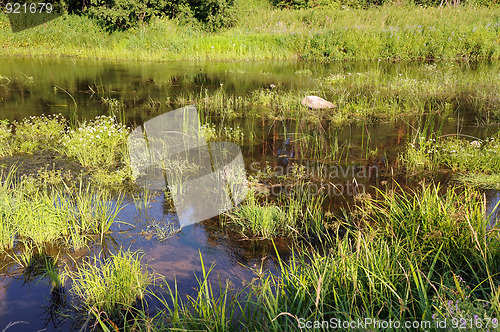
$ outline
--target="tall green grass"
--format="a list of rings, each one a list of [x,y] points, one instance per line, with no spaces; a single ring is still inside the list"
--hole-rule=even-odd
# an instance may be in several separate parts
[[[10,143],[10,138],[12,134],[7,120],[3,120],[1,121],[0,122],[0,156],[10,155],[11,154]]]
[[[80,249],[97,235],[103,241],[105,235],[116,220],[118,213],[121,209],[122,198],[114,199],[107,193],[101,190],[94,190],[88,187],[72,192],[70,190],[56,189],[49,191],[38,188],[31,188],[30,184],[23,180],[14,180],[14,171],[10,171],[0,183],[0,244],[3,251],[13,248],[15,243],[32,246],[39,248],[56,245],[73,249]]]
[[[315,192],[309,188],[307,182],[299,185],[282,196],[275,202],[267,200],[262,204],[253,192],[248,197],[242,205],[236,209],[229,211],[223,219],[223,226],[230,228],[233,226],[244,236],[252,238],[257,237],[269,239],[279,236],[287,236],[299,238],[303,236],[319,236],[324,230],[324,213],[322,207],[325,196],[320,192]]]
[[[141,267],[137,254],[120,253],[100,262],[90,262],[71,274],[73,281],[72,291],[81,305],[76,307],[91,313],[104,330],[131,328],[142,331],[184,330],[232,331],[241,329],[254,331],[296,331],[305,328],[314,321],[320,322],[319,330],[348,329],[341,322],[362,320],[367,330],[383,330],[373,321],[397,321],[403,325],[392,329],[396,331],[415,330],[402,324],[406,321],[427,321],[433,324],[439,320],[459,321],[459,319],[489,320],[489,331],[498,331],[499,286],[498,271],[500,259],[499,225],[491,225],[486,212],[484,197],[477,191],[446,188],[431,184],[423,184],[421,189],[405,193],[399,186],[392,191],[379,191],[376,199],[367,194],[357,198],[358,205],[345,213],[342,224],[346,232],[332,232],[319,248],[296,245],[289,260],[276,255],[277,273],[255,268],[255,278],[239,289],[220,280],[214,288],[209,277],[214,268],[213,263],[208,269],[200,253],[201,271],[194,294],[182,295],[176,284],[165,284],[166,293],[153,295],[159,303],[158,311],[150,316],[143,307],[133,305],[147,293],[153,294],[146,274]],[[479,331],[485,326],[474,325],[472,330]],[[431,324],[427,330],[434,331],[440,330]]]
[[[144,299],[147,288],[152,284],[152,278],[146,268],[141,265],[139,254],[127,251],[115,253],[106,258],[102,259],[95,257],[73,271],[66,271],[66,275],[71,281],[70,293],[78,300],[75,304],[77,310],[82,310],[84,315],[91,315],[104,321],[107,317],[111,322],[116,319],[121,319],[126,316],[126,312],[133,311],[133,306]]]
[[[457,114],[463,115],[481,125],[497,123],[499,118],[500,100],[499,96],[500,80],[495,70],[480,67],[476,69],[472,65],[458,64],[451,62],[424,64],[415,69],[407,69],[402,64],[394,73],[388,74],[386,66],[374,66],[369,69],[356,72],[342,72],[311,78],[316,85],[315,89],[298,89],[284,90],[280,87],[255,89],[242,96],[232,95],[224,87],[211,91],[206,89],[178,96],[172,101],[176,105],[184,105],[188,103],[196,103],[205,122],[210,122],[215,118],[227,120],[245,116],[263,116],[276,120],[290,120],[318,124],[330,123],[339,126],[354,122],[366,122],[389,121],[430,114],[437,114],[443,118],[451,117]],[[299,100],[311,94],[320,96],[334,103],[337,107],[333,110],[311,110],[301,105]]]
[[[282,10],[270,8],[267,3],[249,5],[241,1],[237,7],[240,19],[232,28],[218,33],[210,33],[188,23],[159,17],[128,31],[109,34],[88,18],[68,15],[34,28],[17,33],[11,33],[6,15],[0,17],[0,40],[3,46],[2,55],[17,54],[37,56],[41,55],[156,60],[264,60],[268,59],[315,60],[440,59],[458,59],[499,58],[500,50],[497,42],[498,20],[498,7],[476,7],[472,5],[440,8],[423,8],[416,6],[386,6],[365,10],[328,8],[296,10]]]
[[[296,250],[288,262],[278,258],[280,272],[276,275],[256,270],[257,277],[246,291],[248,295],[228,304],[232,310],[239,313],[238,318],[247,330],[285,331],[297,331],[306,321],[335,322],[370,319],[392,321],[428,321],[433,324],[438,320],[472,318],[491,319],[496,318],[498,307],[498,275],[499,249],[498,226],[488,227],[489,220],[485,213],[483,197],[475,191],[457,192],[455,188],[448,188],[443,195],[441,187],[425,184],[422,189],[411,193],[397,192],[380,192],[380,199],[365,196],[358,210],[346,213],[348,233],[343,236],[333,236],[327,246],[317,250]],[[177,328],[206,328],[207,320],[193,320],[193,306],[180,306],[178,290],[170,289],[171,304],[168,311]],[[210,294],[211,312],[227,311],[228,302],[224,300],[228,293],[223,290],[220,296]],[[227,324],[228,317],[212,314],[209,326],[222,326],[219,331],[238,329],[239,323]],[[205,282],[200,282],[199,295],[207,294]],[[372,330],[380,330],[373,324],[365,328]],[[413,330],[403,326],[394,330]],[[497,330],[498,319],[495,326],[490,326],[490,330]],[[438,330],[432,325],[429,330]]]

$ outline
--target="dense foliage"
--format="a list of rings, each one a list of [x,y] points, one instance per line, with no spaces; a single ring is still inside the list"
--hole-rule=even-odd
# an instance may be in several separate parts
[[[109,32],[117,30],[126,30],[143,22],[148,22],[153,17],[161,17],[174,18],[191,25],[201,25],[205,30],[214,32],[233,26],[237,20],[236,10],[234,0],[111,0],[67,0],[66,4],[69,12],[88,16],[97,21]],[[318,7],[323,8],[352,8],[365,9],[390,4],[412,4],[424,7],[454,5],[460,4],[462,0],[269,0],[274,7],[282,9],[305,9]],[[463,0],[464,3],[488,6],[499,4],[499,0]]]
[[[233,25],[235,21],[235,17],[233,8],[234,4],[234,0],[210,0],[206,1],[198,0],[94,0],[87,1],[81,0],[68,0],[67,7],[69,12],[87,15],[96,20],[108,31],[122,30],[126,30],[143,22],[147,22],[154,16],[159,17],[178,18],[190,21],[189,23],[200,23],[204,26],[206,30],[214,31],[229,27]]]

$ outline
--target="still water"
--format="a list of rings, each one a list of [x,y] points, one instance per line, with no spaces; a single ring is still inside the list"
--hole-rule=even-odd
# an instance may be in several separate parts
[[[135,127],[158,115],[151,112],[152,105],[163,104],[166,111],[176,108],[168,102],[183,94],[224,88],[227,93],[242,96],[256,89],[277,86],[283,91],[298,89],[313,91],[318,87],[315,78],[337,73],[363,72],[376,66],[388,75],[415,70],[422,64],[408,63],[335,63],[329,64],[268,62],[256,63],[202,63],[180,62],[169,63],[96,61],[65,59],[0,58],[0,119],[18,120],[34,115],[60,113],[69,119],[83,120],[109,114],[109,106],[104,100],[117,100],[122,103],[124,119],[130,127]],[[273,265],[274,249],[266,241],[245,241],[222,230],[214,219],[186,227],[175,236],[164,241],[158,241],[151,230],[154,224],[167,224],[176,220],[176,216],[164,208],[164,195],[157,192],[150,201],[150,209],[138,210],[132,201],[127,199],[118,219],[125,223],[113,225],[113,233],[105,240],[104,248],[114,251],[120,248],[144,251],[143,261],[169,282],[176,280],[180,291],[186,294],[191,292],[201,271],[199,255],[203,255],[205,264],[215,264],[211,281],[230,280],[236,286],[254,277],[253,269],[262,266],[273,271],[277,268]],[[348,148],[328,169],[330,173],[323,180],[334,184],[327,200],[327,207],[335,213],[352,203],[352,195],[357,192],[372,192],[383,184],[390,174],[398,176],[397,154],[404,146],[415,123],[407,121],[388,123],[348,125],[335,131],[336,139]],[[12,322],[19,322],[7,331],[44,331],[78,329],[54,314],[60,300],[57,294],[51,294],[51,287],[47,279],[37,275],[31,276],[10,266],[0,266],[0,330]],[[246,169],[249,175],[264,170],[267,164],[285,174],[292,161],[282,157],[301,151],[293,140],[294,123],[255,119],[239,119],[244,132],[251,129],[256,140],[244,143],[242,150]],[[475,125],[472,120],[461,124],[460,132],[484,138],[491,129]],[[316,125],[304,125],[300,131],[313,135],[328,134],[332,130],[324,126],[320,132]],[[459,70],[498,70],[498,65],[484,63],[465,67]],[[457,132],[457,120],[452,118],[442,124],[443,133]],[[488,191],[488,210],[492,211],[500,196],[497,191]],[[281,256],[285,258],[289,251],[286,239],[277,239],[276,244]],[[316,160],[304,157],[301,163],[313,165]],[[376,173],[360,175],[362,169],[375,169]],[[103,247],[95,246],[90,250],[97,253]],[[89,253],[75,253],[76,259]],[[300,161],[300,155],[293,160]]]

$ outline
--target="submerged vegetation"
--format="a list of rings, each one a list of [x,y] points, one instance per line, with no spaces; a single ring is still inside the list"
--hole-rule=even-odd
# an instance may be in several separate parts
[[[498,188],[498,181],[500,174],[500,148],[499,133],[485,139],[481,139],[467,135],[453,134],[440,135],[434,132],[426,137],[425,133],[420,133],[414,136],[414,139],[409,142],[405,151],[400,156],[400,160],[406,168],[408,172],[415,174],[428,171],[433,172],[448,170],[455,174],[455,179],[464,182],[470,183],[477,187],[492,188]]]
[[[156,60],[236,60],[281,59],[325,61],[350,60],[377,60],[369,65],[337,67],[336,71],[299,65],[288,83],[277,82],[272,74],[262,72],[251,89],[240,89],[218,77],[211,81],[206,73],[164,78],[141,76],[130,89],[93,82],[91,86],[78,81],[73,89],[99,101],[99,116],[78,121],[77,103],[70,92],[56,86],[53,92],[64,91],[72,99],[76,109],[68,108],[69,115],[39,115],[15,121],[0,119],[0,272],[30,281],[49,279],[52,297],[59,299],[55,316],[70,320],[73,328],[111,331],[207,330],[212,331],[294,331],[306,329],[383,330],[439,330],[445,318],[449,327],[472,326],[472,330],[500,331],[500,227],[497,222],[500,203],[487,201],[485,188],[500,188],[500,76],[497,68],[486,62],[482,71],[474,60],[500,58],[500,8],[490,1],[438,7],[434,0],[394,4],[370,1],[224,1],[153,2],[120,0],[106,9],[93,0],[86,7],[29,30],[11,33],[6,15],[0,13],[0,54],[39,55]],[[139,171],[132,173],[128,146],[131,127],[178,107],[194,103],[200,117],[200,130],[207,142],[229,141],[238,144],[244,157],[252,156],[258,165],[267,164],[264,172],[250,164],[247,199],[195,229],[220,234],[207,236],[210,246],[217,246],[223,236],[237,244],[231,264],[247,265],[252,277],[237,284],[220,276],[215,280],[216,265],[200,252],[201,271],[192,278],[195,289],[186,292],[177,279],[168,282],[152,269],[144,256],[125,247],[137,242],[135,235],[167,244],[181,232],[177,227],[173,198],[183,191],[182,179],[206,175],[197,163],[163,160],[155,170],[149,165],[156,156],[145,152],[144,132],[140,132]],[[149,177],[172,179],[165,191],[138,190],[133,178]],[[299,103],[305,95],[318,95],[336,104],[334,109],[312,110]],[[17,79],[0,76],[1,103],[22,86]],[[128,201],[141,215],[128,223],[119,216]],[[395,67],[380,65],[380,61],[428,60],[416,69],[404,63]],[[148,92],[164,87],[169,93],[144,100],[138,89]],[[247,252],[262,247],[272,250],[254,260],[246,258]],[[483,126],[477,137],[461,130],[468,125]],[[229,70],[241,81],[252,81],[244,70]],[[379,144],[370,131],[386,123],[376,137],[390,137]],[[346,193],[336,185],[339,178],[356,190]],[[161,211],[164,220],[149,216],[151,206]],[[130,16],[119,18],[117,10],[129,10]],[[442,130],[445,122],[454,124],[452,129]],[[190,238],[190,249],[200,244]],[[293,84],[298,80],[311,82],[307,85]],[[279,247],[289,245],[284,256]],[[114,241],[124,233],[124,242]],[[351,321],[364,323],[352,328]],[[432,124],[442,121],[439,130]]]
[[[498,226],[491,226],[484,209],[484,198],[477,191],[448,188],[443,196],[439,185],[423,184],[421,188],[412,193],[401,192],[401,188],[388,192],[378,192],[378,199],[366,195],[359,197],[357,206],[346,212],[344,221],[337,223],[347,228],[347,233],[332,232],[320,248],[296,247],[290,259],[286,261],[277,256],[280,272],[276,275],[257,269],[255,279],[239,290],[221,280],[214,290],[209,277],[214,266],[207,269],[201,255],[202,274],[197,279],[197,288],[195,294],[184,299],[177,289],[177,283],[172,285],[161,282],[166,291],[166,296],[158,295],[152,286],[149,274],[140,266],[137,254],[127,253],[111,256],[100,263],[90,261],[67,275],[73,284],[71,291],[81,302],[85,309],[104,330],[112,330],[119,326],[144,330],[185,329],[232,330],[244,328],[250,330],[294,331],[314,321],[322,322],[321,329],[344,327],[344,322],[361,320],[369,329],[382,329],[376,322],[389,321],[402,325],[406,321],[416,321],[420,324],[432,324],[426,328],[431,331],[438,331],[437,321],[452,320],[458,325],[461,319],[480,321],[474,328],[479,331],[487,324],[490,331],[498,330],[499,283],[497,274],[499,258]],[[156,315],[149,316],[143,302],[147,297],[159,302]],[[401,325],[392,330],[411,330],[412,326]]]

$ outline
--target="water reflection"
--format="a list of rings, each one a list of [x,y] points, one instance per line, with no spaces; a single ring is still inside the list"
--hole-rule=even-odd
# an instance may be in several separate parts
[[[1,117],[19,121],[26,116],[60,112],[69,118],[73,111],[81,119],[109,113],[110,104],[114,99],[121,103],[129,123],[140,125],[154,117],[155,106],[182,93],[219,89],[222,83],[228,94],[243,95],[252,90],[276,84],[283,91],[296,88],[316,88],[313,78],[339,72],[362,72],[375,68],[388,75],[415,70],[419,64],[353,63],[315,64],[307,63],[144,63],[130,62],[0,58],[0,73],[10,80],[0,82]],[[344,126],[340,128],[328,125],[306,124],[300,121],[273,121],[251,117],[224,122],[226,126],[240,125],[246,137],[253,137],[242,144],[243,160],[249,176],[264,171],[268,165],[275,176],[260,183],[272,194],[278,195],[284,190],[278,178],[286,175],[300,165],[305,166],[312,180],[325,184],[331,183],[337,191],[328,196],[327,207],[336,213],[352,204],[355,189],[374,194],[377,188],[385,188],[387,180],[402,174],[396,157],[406,143],[407,136],[420,125],[417,120]],[[102,246],[92,245],[91,250],[78,253],[69,253],[74,259],[66,260],[72,269],[79,259],[90,254],[115,252],[121,248],[145,251],[144,262],[171,283],[177,280],[180,293],[192,293],[196,282],[195,274],[201,275],[200,253],[206,265],[216,264],[210,280],[216,284],[219,277],[239,285],[255,276],[252,270],[262,267],[275,271],[276,267],[273,260],[276,254],[272,242],[244,240],[230,229],[221,229],[216,217],[185,228],[161,242],[155,228],[173,224],[178,225],[179,221],[163,191],[157,191],[147,206],[140,208],[130,199],[118,218],[125,223],[112,225],[113,233],[107,235]],[[64,294],[54,290],[44,278],[39,284],[40,275],[21,276],[26,270],[11,266],[5,266],[0,283],[0,330],[11,321],[28,321],[30,325],[12,326],[9,331],[68,329],[52,314],[64,301]],[[451,119],[440,124],[443,134],[457,132],[457,125],[462,133],[481,138],[488,134],[488,127],[464,126],[462,122]],[[488,191],[487,212],[491,213],[500,200],[500,191]],[[275,243],[281,257],[287,259],[290,243],[285,239],[276,239]],[[499,64],[478,64],[479,68],[464,68],[459,70],[498,70]],[[312,76],[298,77],[294,72],[310,68]],[[54,88],[55,84],[64,89],[76,100],[76,108],[68,94]],[[498,219],[500,212],[496,209],[490,218],[493,225]],[[318,171],[327,167],[326,175]]]

